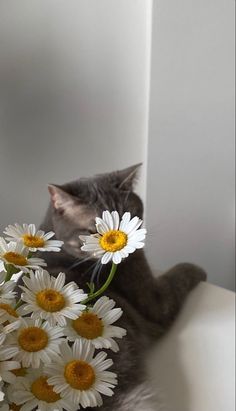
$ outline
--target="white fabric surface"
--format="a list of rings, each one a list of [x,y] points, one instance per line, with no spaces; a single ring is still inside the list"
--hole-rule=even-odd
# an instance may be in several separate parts
[[[149,372],[157,391],[162,391],[168,405],[167,409],[171,411],[235,411],[235,405],[235,293],[206,283],[201,283],[189,296],[177,320],[167,335],[157,343],[149,358],[148,363]]]

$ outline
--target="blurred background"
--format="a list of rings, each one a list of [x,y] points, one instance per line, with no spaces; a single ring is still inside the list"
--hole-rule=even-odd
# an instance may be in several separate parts
[[[47,184],[64,182],[81,177],[124,168],[135,163],[143,162],[137,191],[145,202],[145,221],[148,231],[146,250],[153,270],[164,270],[181,261],[193,262],[204,267],[208,272],[210,282],[230,289],[234,288],[234,46],[234,0],[178,0],[53,0],[0,0],[0,155],[1,231],[7,224],[29,222],[41,223],[48,201]]]

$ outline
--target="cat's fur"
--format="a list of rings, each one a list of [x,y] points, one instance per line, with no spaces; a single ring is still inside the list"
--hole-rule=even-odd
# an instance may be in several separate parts
[[[156,338],[161,337],[168,329],[176,317],[187,295],[201,280],[205,280],[206,276],[203,270],[191,264],[184,263],[176,266],[157,278],[153,277],[143,250],[138,250],[126,259],[118,266],[117,273],[114,280],[106,294],[117,302],[117,306],[123,308],[123,315],[117,324],[127,330],[127,336],[118,341],[121,350],[115,354],[109,351],[109,355],[114,361],[113,369],[118,375],[119,384],[115,389],[114,397],[104,397],[104,404],[99,410],[104,411],[154,411],[161,410],[152,398],[156,395],[150,389],[146,379],[144,364],[145,352]],[[46,258],[49,272],[56,275],[61,271],[66,273],[67,281],[74,281],[81,287],[86,289],[86,282],[89,282],[99,263],[94,267],[96,261],[80,250],[81,244],[78,236],[95,232],[95,216],[101,216],[103,210],[117,210],[121,216],[126,211],[130,211],[132,215],[142,218],[143,212],[142,200],[132,191],[138,165],[121,171],[97,176],[93,178],[82,179],[60,186],[50,185],[49,190],[51,197],[51,203],[41,228],[46,231],[53,230],[56,234],[56,238],[64,241],[62,253],[43,253],[43,258]],[[104,282],[110,270],[110,265],[104,265],[94,280],[98,282],[97,287]]]

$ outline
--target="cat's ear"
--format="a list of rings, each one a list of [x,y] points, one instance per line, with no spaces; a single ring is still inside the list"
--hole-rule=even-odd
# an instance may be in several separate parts
[[[54,208],[56,210],[60,213],[62,213],[67,210],[77,202],[77,199],[73,196],[64,191],[63,189],[55,185],[49,184],[48,186],[48,190],[51,197],[51,201]]]
[[[125,190],[132,190],[135,183],[138,177],[138,173],[142,163],[140,163],[122,170],[117,171],[110,174],[110,179],[112,183],[113,184],[118,188]]]

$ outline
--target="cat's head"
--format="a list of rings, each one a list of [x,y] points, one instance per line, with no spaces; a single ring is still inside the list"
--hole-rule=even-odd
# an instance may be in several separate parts
[[[84,253],[80,250],[81,242],[78,235],[88,235],[96,232],[95,225],[95,217],[101,217],[104,210],[112,211],[117,210],[121,217],[128,210],[132,216],[137,216],[142,218],[143,212],[143,205],[141,200],[138,195],[133,192],[134,183],[137,177],[137,173],[140,166],[139,164],[120,171],[100,175],[90,178],[82,178],[66,184],[60,185],[49,185],[49,191],[51,198],[51,210],[52,228],[55,233],[57,238],[65,242],[63,247],[66,252],[73,256],[78,258],[84,256]]]

